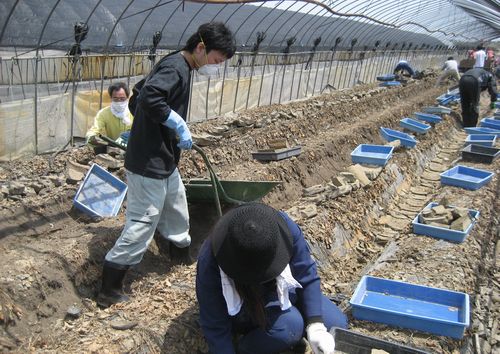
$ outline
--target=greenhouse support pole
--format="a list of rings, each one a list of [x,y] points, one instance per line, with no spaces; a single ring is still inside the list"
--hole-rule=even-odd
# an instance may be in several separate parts
[[[222,106],[224,91],[225,80],[227,68],[228,63],[227,59],[224,64],[224,68],[222,82],[221,94],[219,108],[219,115],[221,115],[222,110]]]
[[[264,60],[264,64],[263,68],[262,77],[260,85],[259,93],[258,98],[258,102],[257,106],[260,107],[260,102],[262,91],[263,84],[265,73],[266,66],[267,62],[267,58],[268,54],[266,52]]]

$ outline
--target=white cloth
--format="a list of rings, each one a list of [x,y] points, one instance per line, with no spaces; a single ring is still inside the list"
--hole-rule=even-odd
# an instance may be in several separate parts
[[[276,277],[276,282],[278,297],[280,304],[280,308],[283,310],[289,309],[292,305],[289,299],[289,291],[298,288],[302,288],[301,284],[294,279],[288,264],[279,276]],[[227,307],[229,315],[233,316],[240,312],[243,301],[236,289],[234,281],[219,267],[223,294]]]
[[[458,72],[458,64],[456,60],[448,60],[446,61],[445,62],[443,68],[444,71],[449,70],[455,71]]]
[[[131,124],[130,116],[128,106],[128,101],[124,101],[122,102],[112,102],[110,107],[111,109],[112,114],[118,118],[123,121],[123,123],[127,126]]]
[[[484,50],[479,50],[474,53],[475,62],[474,67],[475,68],[483,68],[484,66],[485,61],[486,57],[486,54]]]

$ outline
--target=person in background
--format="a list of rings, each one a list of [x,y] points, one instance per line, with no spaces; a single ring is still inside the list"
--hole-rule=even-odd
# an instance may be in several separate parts
[[[321,293],[320,282],[316,266],[301,229],[287,214],[260,203],[248,203],[230,210],[217,223],[201,247],[197,264],[196,291],[200,312],[200,325],[211,353],[223,354],[278,353],[300,344],[304,334],[315,353],[333,354],[335,346],[334,338],[328,331],[333,327],[347,328],[347,318],[334,303]],[[233,341],[233,335],[240,335],[239,339]]]
[[[123,231],[113,247],[106,255],[102,275],[102,286],[97,298],[97,304],[103,308],[129,299],[122,291],[123,278],[130,267],[140,263],[157,229],[161,240],[168,244],[171,261],[178,264],[190,263],[189,247],[191,242],[189,231],[189,216],[185,189],[177,167],[180,159],[181,149],[187,150],[192,148],[192,137],[186,122],[189,100],[191,71],[196,70],[201,74],[216,74],[222,62],[233,56],[236,47],[233,34],[223,23],[212,22],[201,25],[191,36],[182,50],[167,55],[158,62],[147,77],[136,84],[129,106],[135,117],[128,143],[125,158],[125,166],[128,185],[126,221]]]
[[[123,133],[130,131],[134,117],[130,112],[128,108],[128,101],[130,92],[128,86],[122,82],[117,82],[112,84],[108,88],[108,93],[111,99],[111,105],[100,110],[95,117],[93,125],[87,132],[86,137],[87,143],[95,147],[101,145],[105,145],[108,144],[101,139],[100,140],[99,135],[103,135],[113,140],[119,139]]]
[[[486,55],[484,48],[481,44],[477,48],[477,49],[474,54],[475,63],[474,64],[473,68],[483,68],[485,63]]]
[[[476,127],[479,115],[480,92],[487,89],[490,96],[490,108],[494,109],[494,103],[497,99],[496,84],[496,79],[492,73],[482,68],[473,68],[463,74],[459,82],[459,89],[462,111],[463,127]]]
[[[458,82],[460,79],[460,75],[458,69],[458,64],[456,60],[454,60],[454,58],[450,56],[447,59],[442,67],[443,73],[440,75],[436,84],[438,86],[442,84],[442,82],[450,78]]]
[[[406,74],[407,76],[414,77],[415,75],[415,71],[409,64],[406,60],[400,60],[397,64],[393,71],[394,75],[398,76],[402,76]]]

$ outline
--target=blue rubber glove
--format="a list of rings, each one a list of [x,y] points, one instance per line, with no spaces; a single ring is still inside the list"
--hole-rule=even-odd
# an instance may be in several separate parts
[[[186,123],[179,114],[178,114],[172,109],[166,121],[162,123],[169,128],[175,130],[175,131],[179,137],[180,142],[176,145],[181,149],[188,150],[192,148],[192,137],[188,127]]]
[[[122,132],[120,135],[121,140],[126,144],[128,143],[128,140],[130,135],[130,131],[124,131],[126,132]]]

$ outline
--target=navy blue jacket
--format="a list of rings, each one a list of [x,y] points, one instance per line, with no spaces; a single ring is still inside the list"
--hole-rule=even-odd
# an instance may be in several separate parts
[[[228,313],[226,303],[223,295],[219,267],[212,252],[210,239],[207,239],[202,246],[198,257],[196,281],[196,290],[200,311],[200,323],[211,353],[224,354],[234,354],[235,350],[232,341],[232,328],[231,317]],[[320,281],[315,263],[311,256],[310,252],[302,232],[296,223],[291,220],[284,212],[279,212],[285,220],[293,237],[293,255],[289,264],[294,278],[302,285],[303,289],[295,289],[300,306],[300,310],[306,322],[321,320],[322,308]]]

